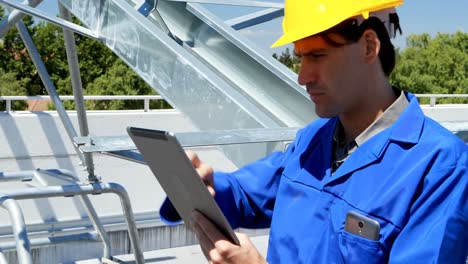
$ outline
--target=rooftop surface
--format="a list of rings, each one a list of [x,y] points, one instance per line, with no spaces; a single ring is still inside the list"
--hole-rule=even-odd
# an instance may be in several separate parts
[[[180,264],[187,264],[208,263],[200,248],[197,244],[192,246],[188,246],[180,247],[144,252],[145,263],[171,264],[175,263]],[[263,256],[266,256],[268,241],[268,236],[264,235],[265,236],[258,236],[250,238],[253,243]],[[131,253],[127,255],[120,255],[115,257],[125,263],[131,264],[135,263],[134,261],[134,257]],[[73,263],[80,264],[92,264],[103,263],[98,259],[93,259],[91,260],[79,261]]]

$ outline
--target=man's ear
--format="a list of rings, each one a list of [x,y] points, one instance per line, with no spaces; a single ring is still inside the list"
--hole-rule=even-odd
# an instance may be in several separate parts
[[[364,55],[365,62],[370,64],[374,62],[378,57],[378,56],[380,49],[380,41],[375,31],[371,29],[366,29],[361,37],[361,41],[363,41],[364,46],[365,50]]]

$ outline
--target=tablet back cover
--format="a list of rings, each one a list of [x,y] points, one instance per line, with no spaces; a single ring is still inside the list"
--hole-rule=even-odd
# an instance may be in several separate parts
[[[191,212],[195,209],[201,212],[206,216],[234,243],[239,244],[238,240],[228,222],[189,160],[180,144],[174,135],[169,132],[157,130],[151,130],[132,127],[128,127],[127,131],[153,173],[173,204],[185,223],[189,222]]]

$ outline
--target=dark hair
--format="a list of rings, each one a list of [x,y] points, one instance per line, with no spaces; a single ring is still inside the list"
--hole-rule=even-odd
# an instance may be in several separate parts
[[[384,25],[381,20],[375,17],[370,17],[359,25],[356,19],[349,19],[341,23],[336,26],[321,33],[320,35],[330,45],[337,47],[357,42],[366,29],[371,29],[375,31],[380,41],[381,47],[378,55],[382,65],[382,69],[386,76],[389,76],[395,66],[395,51],[390,39],[389,35]],[[335,33],[345,38],[348,41],[345,43],[340,43],[333,40],[328,36],[332,33]],[[401,34],[401,30],[398,23],[398,18],[396,14],[392,14],[391,22],[394,23],[395,31],[399,29]]]

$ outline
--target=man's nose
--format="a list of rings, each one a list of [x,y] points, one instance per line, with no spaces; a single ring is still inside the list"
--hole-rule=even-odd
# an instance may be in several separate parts
[[[309,83],[315,83],[317,80],[317,75],[315,67],[309,63],[306,63],[303,61],[302,60],[298,76],[298,83],[301,85],[305,85]]]

